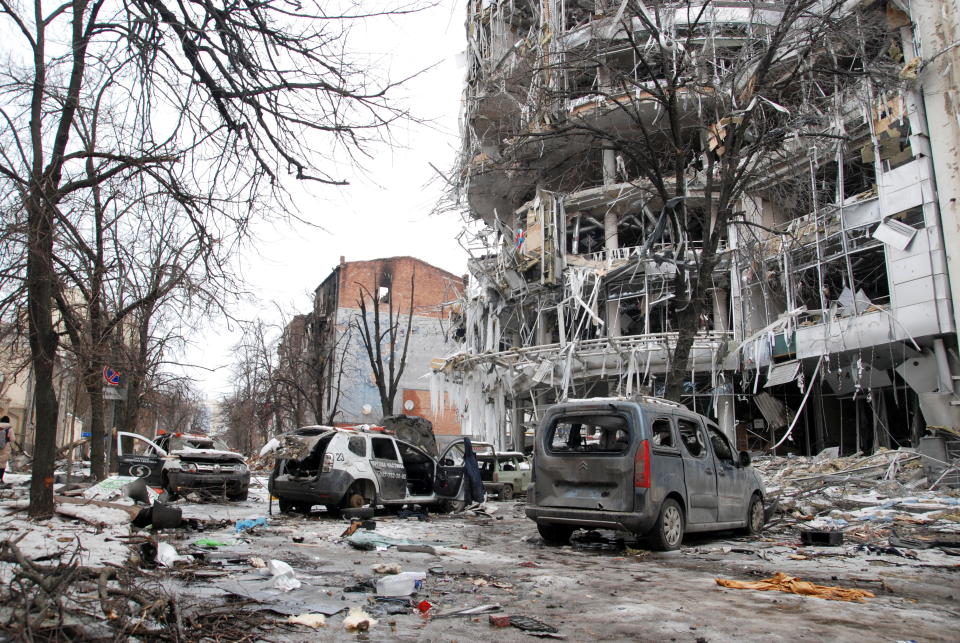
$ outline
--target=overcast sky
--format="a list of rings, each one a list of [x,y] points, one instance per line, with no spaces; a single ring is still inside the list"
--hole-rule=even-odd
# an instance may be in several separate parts
[[[363,25],[352,34],[352,50],[363,50],[378,57],[394,81],[436,64],[434,68],[412,81],[402,93],[413,114],[429,124],[397,127],[394,131],[397,147],[380,149],[374,160],[366,161],[364,170],[349,173],[350,187],[303,186],[293,195],[300,216],[322,227],[262,224],[255,226],[256,249],[244,253],[239,262],[243,276],[257,300],[237,308],[237,316],[248,319],[257,316],[279,325],[282,320],[277,307],[289,315],[312,310],[311,293],[338,263],[342,254],[348,262],[409,254],[461,276],[466,270],[466,255],[455,238],[462,228],[461,217],[454,213],[441,217],[429,215],[442,193],[443,184],[429,163],[446,172],[452,168],[459,145],[458,121],[465,69],[461,60],[465,45],[463,0],[444,0],[442,5],[418,14]],[[184,360],[204,367],[188,371],[208,397],[215,398],[231,390],[231,348],[240,338],[240,329],[221,320],[211,320],[210,325],[187,351]]]

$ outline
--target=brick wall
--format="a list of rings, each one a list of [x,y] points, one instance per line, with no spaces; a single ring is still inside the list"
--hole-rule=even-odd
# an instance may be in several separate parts
[[[431,411],[429,390],[403,389],[402,394],[403,398],[402,411],[405,415],[423,417],[433,424],[434,435],[460,435],[461,427],[453,407],[445,403],[443,408],[440,412],[435,414]],[[413,402],[413,408],[407,409],[406,404],[408,400]]]
[[[406,314],[410,304],[411,292],[411,276],[413,280],[414,315],[446,318],[449,314],[449,306],[443,307],[444,303],[452,303],[463,290],[462,278],[412,257],[395,257],[366,261],[341,263],[338,307],[357,309],[362,290],[361,285],[372,293],[381,285],[389,288],[395,312]],[[387,304],[382,304],[382,310],[387,310]]]

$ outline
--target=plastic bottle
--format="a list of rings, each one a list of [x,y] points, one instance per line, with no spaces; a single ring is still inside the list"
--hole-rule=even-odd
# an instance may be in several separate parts
[[[383,576],[376,582],[376,594],[384,596],[408,596],[420,587],[422,580],[426,578],[426,573],[421,571],[409,571],[398,574]]]

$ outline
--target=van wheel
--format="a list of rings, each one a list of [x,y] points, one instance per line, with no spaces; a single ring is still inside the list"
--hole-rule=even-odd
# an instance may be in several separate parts
[[[500,492],[500,496],[501,500],[508,501],[514,497],[514,493],[512,485],[505,485]]]
[[[570,538],[577,527],[572,525],[549,523],[537,523],[538,532],[546,543],[558,545],[565,545],[569,544]]]
[[[227,499],[231,501],[246,501],[248,498],[248,490],[244,490],[243,492],[233,495],[227,495]]]
[[[655,525],[649,536],[650,543],[653,549],[664,551],[676,550],[680,545],[684,534],[684,517],[682,509],[675,499],[669,498],[663,502],[659,516]]]
[[[763,503],[759,495],[754,494],[751,499],[747,512],[746,521],[746,525],[740,532],[746,535],[758,535],[763,529],[765,518],[765,513]]]

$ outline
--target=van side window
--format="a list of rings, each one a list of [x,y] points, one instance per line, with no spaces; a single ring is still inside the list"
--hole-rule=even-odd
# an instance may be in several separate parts
[[[652,442],[654,446],[663,447],[675,447],[671,427],[671,422],[669,418],[658,418],[653,422],[652,429]]]
[[[686,452],[693,457],[698,458],[703,458],[706,454],[706,447],[703,436],[702,429],[698,423],[690,420],[678,418],[677,422],[681,441],[682,441]]]
[[[349,438],[348,445],[348,450],[353,453],[361,457],[366,457],[366,443],[363,436],[353,436]]]
[[[733,452],[727,439],[719,430],[708,424],[711,442],[717,459],[732,464],[735,462]]]
[[[370,439],[373,453],[372,457],[377,459],[392,460],[397,461],[398,457],[392,440],[388,438],[381,438],[375,437]]]

